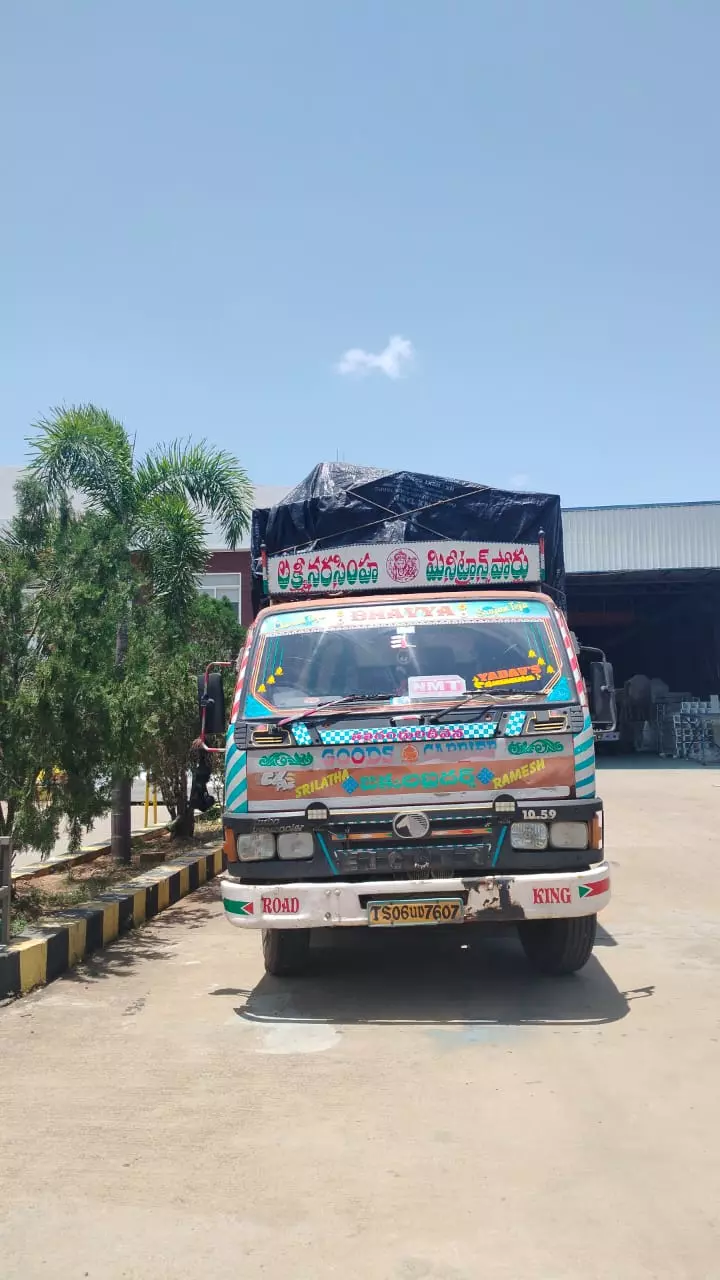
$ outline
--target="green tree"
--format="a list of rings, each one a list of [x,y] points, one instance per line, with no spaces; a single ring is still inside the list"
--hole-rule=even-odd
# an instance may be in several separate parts
[[[181,637],[166,615],[152,601],[136,615],[130,636],[127,659],[128,682],[143,709],[139,719],[139,753],[143,763],[159,786],[165,804],[173,820],[171,829],[176,836],[191,836],[194,829],[194,811],[189,801],[187,776],[196,759],[192,745],[198,734],[198,676],[212,661],[230,661],[233,665],[227,676],[226,697],[231,698],[235,679],[234,663],[243,641],[244,631],[238,624],[236,611],[227,601],[210,599],[198,593],[187,612]],[[214,762],[222,762],[223,756],[214,756]]]
[[[69,818],[72,844],[78,842],[81,827],[90,823],[108,807],[108,772],[113,754],[114,720],[113,658],[117,626],[126,609],[130,588],[129,574],[124,581],[117,575],[118,538],[112,523],[92,513],[78,521],[65,505],[53,507],[37,484],[25,478],[18,487],[18,514],[0,541],[0,832],[12,836],[14,848],[32,847],[45,854],[53,847],[63,817]]]
[[[50,501],[65,499],[72,492],[80,493],[92,511],[103,514],[117,529],[121,546],[116,563],[118,579],[123,579],[132,556],[145,571],[154,598],[164,611],[168,623],[181,637],[184,620],[195,601],[197,580],[208,559],[203,514],[213,517],[221,527],[228,545],[233,548],[249,523],[252,489],[246,473],[230,454],[202,443],[174,443],[156,448],[138,461],[124,426],[93,404],[58,409],[36,425],[38,433],[31,442],[33,473],[46,489]],[[130,779],[118,772],[113,785],[112,840],[115,857],[130,861]],[[115,664],[122,683],[128,644],[129,610],[119,621],[116,634]]]

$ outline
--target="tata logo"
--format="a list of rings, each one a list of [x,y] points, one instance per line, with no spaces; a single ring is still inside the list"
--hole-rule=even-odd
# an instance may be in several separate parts
[[[402,839],[421,839],[427,836],[430,830],[430,821],[427,815],[422,812],[413,811],[397,814],[393,821],[393,832]]]

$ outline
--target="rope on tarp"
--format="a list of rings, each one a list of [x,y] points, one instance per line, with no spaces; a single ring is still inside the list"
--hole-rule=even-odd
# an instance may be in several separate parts
[[[352,535],[382,525],[389,515],[396,519],[405,519],[417,516],[447,504],[457,502],[459,498],[466,499],[488,490],[490,486],[482,485],[465,492],[407,511],[396,511],[372,500],[350,488],[345,492],[376,508],[385,514],[376,520],[357,525],[343,532],[343,537],[350,541]],[[273,556],[315,550],[330,538],[336,536],[331,534],[314,539],[311,543],[304,546],[288,546],[272,552]],[[437,532],[430,529],[425,530],[434,538],[438,537]],[[253,571],[260,562],[257,558],[253,561]]]

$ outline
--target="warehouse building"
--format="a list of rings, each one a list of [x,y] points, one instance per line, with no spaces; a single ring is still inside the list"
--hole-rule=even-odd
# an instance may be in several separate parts
[[[569,509],[563,513],[569,619],[581,642],[603,648],[614,665],[618,688],[638,673],[661,680],[671,689],[704,699],[720,691],[720,503],[703,503]]]

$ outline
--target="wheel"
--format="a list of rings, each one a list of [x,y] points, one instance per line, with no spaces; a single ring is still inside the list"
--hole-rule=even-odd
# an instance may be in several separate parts
[[[276,976],[292,976],[302,972],[306,965],[309,951],[310,929],[292,930],[271,929],[262,931],[262,944],[266,973]]]
[[[518,925],[519,937],[527,958],[533,966],[542,972],[553,975],[571,974],[582,968],[590,958],[595,940],[597,923],[597,915],[589,915],[585,917],[527,921]]]

